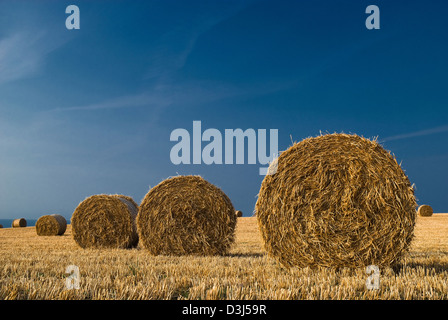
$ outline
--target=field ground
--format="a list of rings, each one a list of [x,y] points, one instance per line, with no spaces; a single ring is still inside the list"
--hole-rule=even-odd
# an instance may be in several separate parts
[[[415,232],[416,237],[409,252],[397,270],[387,268],[380,271],[380,286],[378,290],[370,290],[366,288],[367,275],[364,269],[355,270],[343,269],[338,271],[326,269],[285,269],[265,254],[255,217],[238,218],[235,244],[229,255],[214,257],[191,257],[150,256],[144,249],[82,249],[73,241],[70,224],[64,236],[54,237],[38,237],[34,227],[15,229],[10,228],[0,229],[0,299],[262,299],[417,299],[448,300],[448,214],[436,214],[431,217],[418,217]],[[66,289],[66,268],[70,265],[77,265],[80,273],[79,289]]]

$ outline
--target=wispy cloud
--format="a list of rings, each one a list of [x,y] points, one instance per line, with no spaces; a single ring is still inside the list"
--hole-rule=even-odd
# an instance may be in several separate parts
[[[56,49],[64,43],[61,39],[56,40],[54,37],[49,37],[48,33],[44,31],[37,32],[25,31],[17,31],[0,40],[0,85],[6,83],[32,76],[40,70],[48,53]]]
[[[143,78],[143,82],[149,80],[145,89],[128,95],[113,97],[107,97],[100,101],[85,104],[66,107],[56,108],[48,111],[66,112],[75,111],[103,111],[117,109],[144,107],[152,107],[154,115],[168,106],[177,105],[187,106],[208,103],[229,97],[258,93],[265,93],[271,91],[273,84],[265,85],[256,85],[249,88],[243,88],[224,83],[214,83],[210,81],[199,81],[192,79],[179,79],[175,77],[176,72],[183,68],[189,56],[193,51],[198,40],[202,35],[220,23],[232,17],[256,0],[245,0],[236,5],[225,5],[220,9],[211,13],[207,10],[174,23],[154,41],[154,47],[149,53],[148,65],[143,66],[147,71]],[[274,83],[274,90],[278,90],[279,85]],[[281,87],[285,87],[284,82]]]
[[[171,102],[165,97],[161,97],[156,95],[152,95],[145,93],[138,93],[140,94],[127,95],[90,104],[74,106],[62,108],[56,108],[49,111],[91,111],[109,109],[131,108],[135,107],[150,106],[166,106]]]
[[[448,132],[448,125],[444,125],[446,126],[441,126],[433,128],[422,130],[417,131],[403,134],[387,137],[383,139],[381,139],[381,142],[385,142],[399,140],[418,137],[435,134],[438,133]]]
[[[170,78],[173,74],[184,66],[189,56],[194,50],[198,40],[204,34],[220,23],[233,17],[256,1],[257,0],[246,0],[231,4],[222,3],[219,10],[211,11],[207,10],[203,12],[200,10],[196,13],[180,19],[170,26],[166,32],[159,37],[151,54],[150,64],[147,66],[148,70],[145,77],[147,79],[157,79],[160,81],[164,81]]]
[[[236,97],[253,96],[270,93],[289,88],[298,84],[294,81],[288,81],[282,82],[253,84],[244,86],[237,86],[229,84],[215,83],[208,81],[188,81],[179,83],[167,83],[138,93],[110,98],[107,98],[101,101],[88,104],[56,108],[45,111],[44,113],[51,112],[92,112],[96,111],[100,112],[115,109],[122,109],[142,107],[151,108],[154,116],[168,107],[195,107],[206,104],[210,104],[223,99]]]

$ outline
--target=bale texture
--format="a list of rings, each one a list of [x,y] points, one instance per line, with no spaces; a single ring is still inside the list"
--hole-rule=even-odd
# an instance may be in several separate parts
[[[138,237],[136,229],[135,220],[138,213],[138,206],[131,197],[120,195],[94,195],[87,198],[78,205],[73,214],[71,220],[72,230],[74,239],[81,248],[129,248],[137,245],[138,241]]]
[[[36,225],[36,232],[38,236],[52,236],[63,235],[65,232],[67,227],[67,223],[66,219],[62,216],[57,214],[53,214],[51,215],[46,215],[42,216],[37,220]]]
[[[26,227],[27,225],[27,223],[26,219],[22,218],[17,219],[13,220],[12,225],[13,228],[17,228]]]
[[[137,222],[137,227],[141,245],[153,255],[221,255],[227,253],[234,240],[234,233],[237,219],[233,205],[225,193],[220,189],[199,176],[176,176],[163,181],[149,191],[141,202]]]
[[[418,209],[418,214],[421,216],[428,217],[433,215],[433,210],[431,206],[427,205],[421,205]]]
[[[329,134],[305,139],[292,146],[281,154],[277,162],[276,174],[264,176],[256,205],[256,214],[267,252],[285,266],[312,267],[364,267],[371,264],[381,266],[394,265],[408,249],[413,236],[416,216],[416,202],[413,189],[407,177],[394,157],[376,142],[356,135],[340,134]]]
[[[238,210],[236,212],[236,216],[238,217],[242,217],[243,215],[242,211]]]

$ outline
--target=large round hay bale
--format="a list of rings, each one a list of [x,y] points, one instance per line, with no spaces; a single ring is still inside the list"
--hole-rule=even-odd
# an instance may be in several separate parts
[[[49,215],[45,215],[40,217],[37,221],[35,226],[36,228],[36,232],[38,236],[52,236],[63,235],[65,232],[67,227],[67,223],[66,219],[62,216],[57,214],[53,214]]]
[[[73,237],[77,244],[83,248],[127,248],[135,246],[138,241],[138,237],[136,229],[135,220],[138,213],[138,206],[131,197],[120,195],[108,195],[102,194],[91,196],[82,201],[75,210],[72,216],[71,221]]]
[[[416,202],[413,189],[407,177],[395,158],[378,143],[356,135],[340,134],[329,134],[305,139],[293,145],[278,157],[276,174],[264,176],[256,205],[256,214],[267,252],[286,266],[311,267],[362,267],[373,264],[379,266],[393,265],[408,249],[413,236],[416,216]]]
[[[431,206],[427,205],[420,205],[418,209],[418,215],[426,217],[432,216],[433,214],[433,210]]]
[[[149,191],[141,202],[137,222],[137,227],[141,245],[153,255],[221,255],[227,253],[234,240],[234,233],[237,219],[233,205],[225,193],[220,189],[199,176],[177,176],[163,181]]]
[[[235,212],[235,213],[237,217],[242,217],[243,215],[242,211],[238,210]]]
[[[12,225],[13,228],[20,228],[25,227],[27,226],[27,222],[25,218],[21,218],[13,220]]]

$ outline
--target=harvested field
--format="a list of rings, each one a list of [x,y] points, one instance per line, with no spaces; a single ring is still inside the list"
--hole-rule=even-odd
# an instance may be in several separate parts
[[[255,217],[238,217],[235,242],[229,254],[222,256],[152,256],[145,250],[138,247],[131,249],[82,249],[74,241],[70,224],[63,236],[55,237],[38,237],[34,227],[18,228],[2,228],[0,232],[0,299],[288,299],[428,299],[439,300],[448,298],[448,214],[435,214],[430,217],[417,217],[414,240],[408,253],[397,270],[386,268],[380,269],[380,286],[378,290],[368,290],[365,285],[367,277],[364,269],[324,269],[296,268],[286,269],[265,253]],[[80,274],[80,289],[67,290],[65,269],[70,265],[78,265]]]

